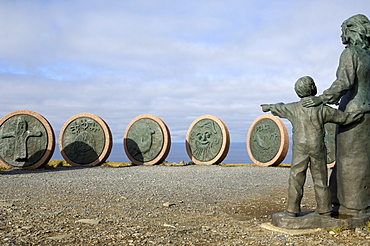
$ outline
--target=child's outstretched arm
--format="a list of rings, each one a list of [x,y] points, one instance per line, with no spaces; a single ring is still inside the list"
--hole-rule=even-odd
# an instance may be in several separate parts
[[[285,118],[289,119],[293,114],[292,109],[294,112],[294,108],[293,104],[290,104],[278,103],[276,104],[263,104],[261,105],[263,113],[264,112],[272,111],[271,112],[272,114],[281,118]]]
[[[269,104],[263,104],[259,106],[263,107],[262,108],[262,111],[265,112],[267,112],[271,110],[271,108]]]

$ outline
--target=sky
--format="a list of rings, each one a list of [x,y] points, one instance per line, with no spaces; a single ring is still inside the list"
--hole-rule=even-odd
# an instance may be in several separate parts
[[[344,47],[341,43],[341,23],[350,16],[361,13],[370,17],[369,0],[354,0],[350,2],[341,0],[296,0],[288,1],[264,0],[193,0],[181,1],[159,0],[124,0],[120,1],[102,0],[35,0],[31,1],[17,0],[0,0],[0,118],[16,110],[31,110],[44,116],[53,127],[57,141],[62,126],[71,117],[80,113],[92,113],[104,119],[112,132],[114,143],[122,143],[125,130],[133,119],[143,114],[155,115],[164,121],[170,130],[172,142],[184,142],[189,127],[194,120],[203,115],[212,115],[221,119],[226,125],[230,133],[231,142],[245,142],[249,127],[256,118],[263,114],[259,105],[264,103],[291,102],[299,100],[292,87],[299,77],[309,75],[315,79],[320,94],[334,81],[340,55]],[[284,119],[287,129],[291,129],[290,123]]]

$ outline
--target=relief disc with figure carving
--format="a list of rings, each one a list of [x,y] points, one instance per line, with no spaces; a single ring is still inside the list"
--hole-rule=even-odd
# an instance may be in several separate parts
[[[248,132],[247,141],[247,147],[248,153],[252,161],[256,164],[262,166],[271,166],[280,164],[284,159],[287,153],[289,144],[288,135],[287,130],[283,122],[277,117],[270,115],[262,115],[255,120],[252,124]]]
[[[34,112],[27,110],[17,110],[3,117],[0,122],[0,165],[6,168],[36,168],[48,162],[53,154],[55,146],[55,139],[53,129],[47,120],[42,116]]]
[[[110,130],[107,124],[98,116],[88,113],[81,113],[70,118],[63,126],[59,136],[59,147],[62,155],[69,164],[76,166],[82,165],[87,166],[94,166],[103,163],[108,157],[112,148],[112,138]]]
[[[170,144],[171,144],[169,131],[166,125],[162,120],[155,116],[151,115],[141,115],[132,120],[126,130],[124,138],[124,148],[127,156],[134,164],[139,165],[150,165],[159,164],[164,161],[168,154],[170,149]]]
[[[187,133],[186,140],[186,146],[187,152],[192,161],[196,164],[201,164],[208,165],[217,164],[221,162],[226,156],[228,152],[230,144],[230,139],[228,130],[225,124],[218,118],[214,116],[209,115],[205,115],[196,119],[190,126]]]

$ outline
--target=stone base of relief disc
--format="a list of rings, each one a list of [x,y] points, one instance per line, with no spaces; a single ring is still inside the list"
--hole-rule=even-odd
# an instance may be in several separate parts
[[[300,212],[297,217],[292,217],[288,216],[283,212],[276,213],[272,215],[272,224],[275,226],[284,228],[295,229],[311,229],[316,228],[331,229],[340,227],[348,229],[353,228],[357,228],[366,226],[366,222],[370,220],[370,215],[352,216],[340,216],[330,217],[322,216],[317,214],[312,211]]]

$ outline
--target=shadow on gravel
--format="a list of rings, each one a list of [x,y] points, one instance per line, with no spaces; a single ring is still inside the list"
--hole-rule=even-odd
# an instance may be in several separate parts
[[[284,211],[286,206],[287,196],[287,190],[279,188],[272,188],[267,192],[265,191],[261,196],[257,196],[253,199],[248,199],[235,202],[229,204],[225,206],[225,213],[234,219],[239,221],[256,220],[254,219],[270,220],[273,213],[275,213]],[[302,213],[311,213],[315,209],[316,203],[314,197],[314,190],[310,187],[305,187],[309,189],[307,189],[305,195],[302,200]]]
[[[236,204],[232,207],[224,210],[226,213],[235,220],[242,221],[250,220],[255,218],[257,219],[266,218],[270,218],[271,215],[277,212],[282,212],[285,208],[285,204],[281,204],[273,202],[274,201],[263,199],[259,199],[261,200],[245,201],[245,204],[241,205],[242,204]]]

